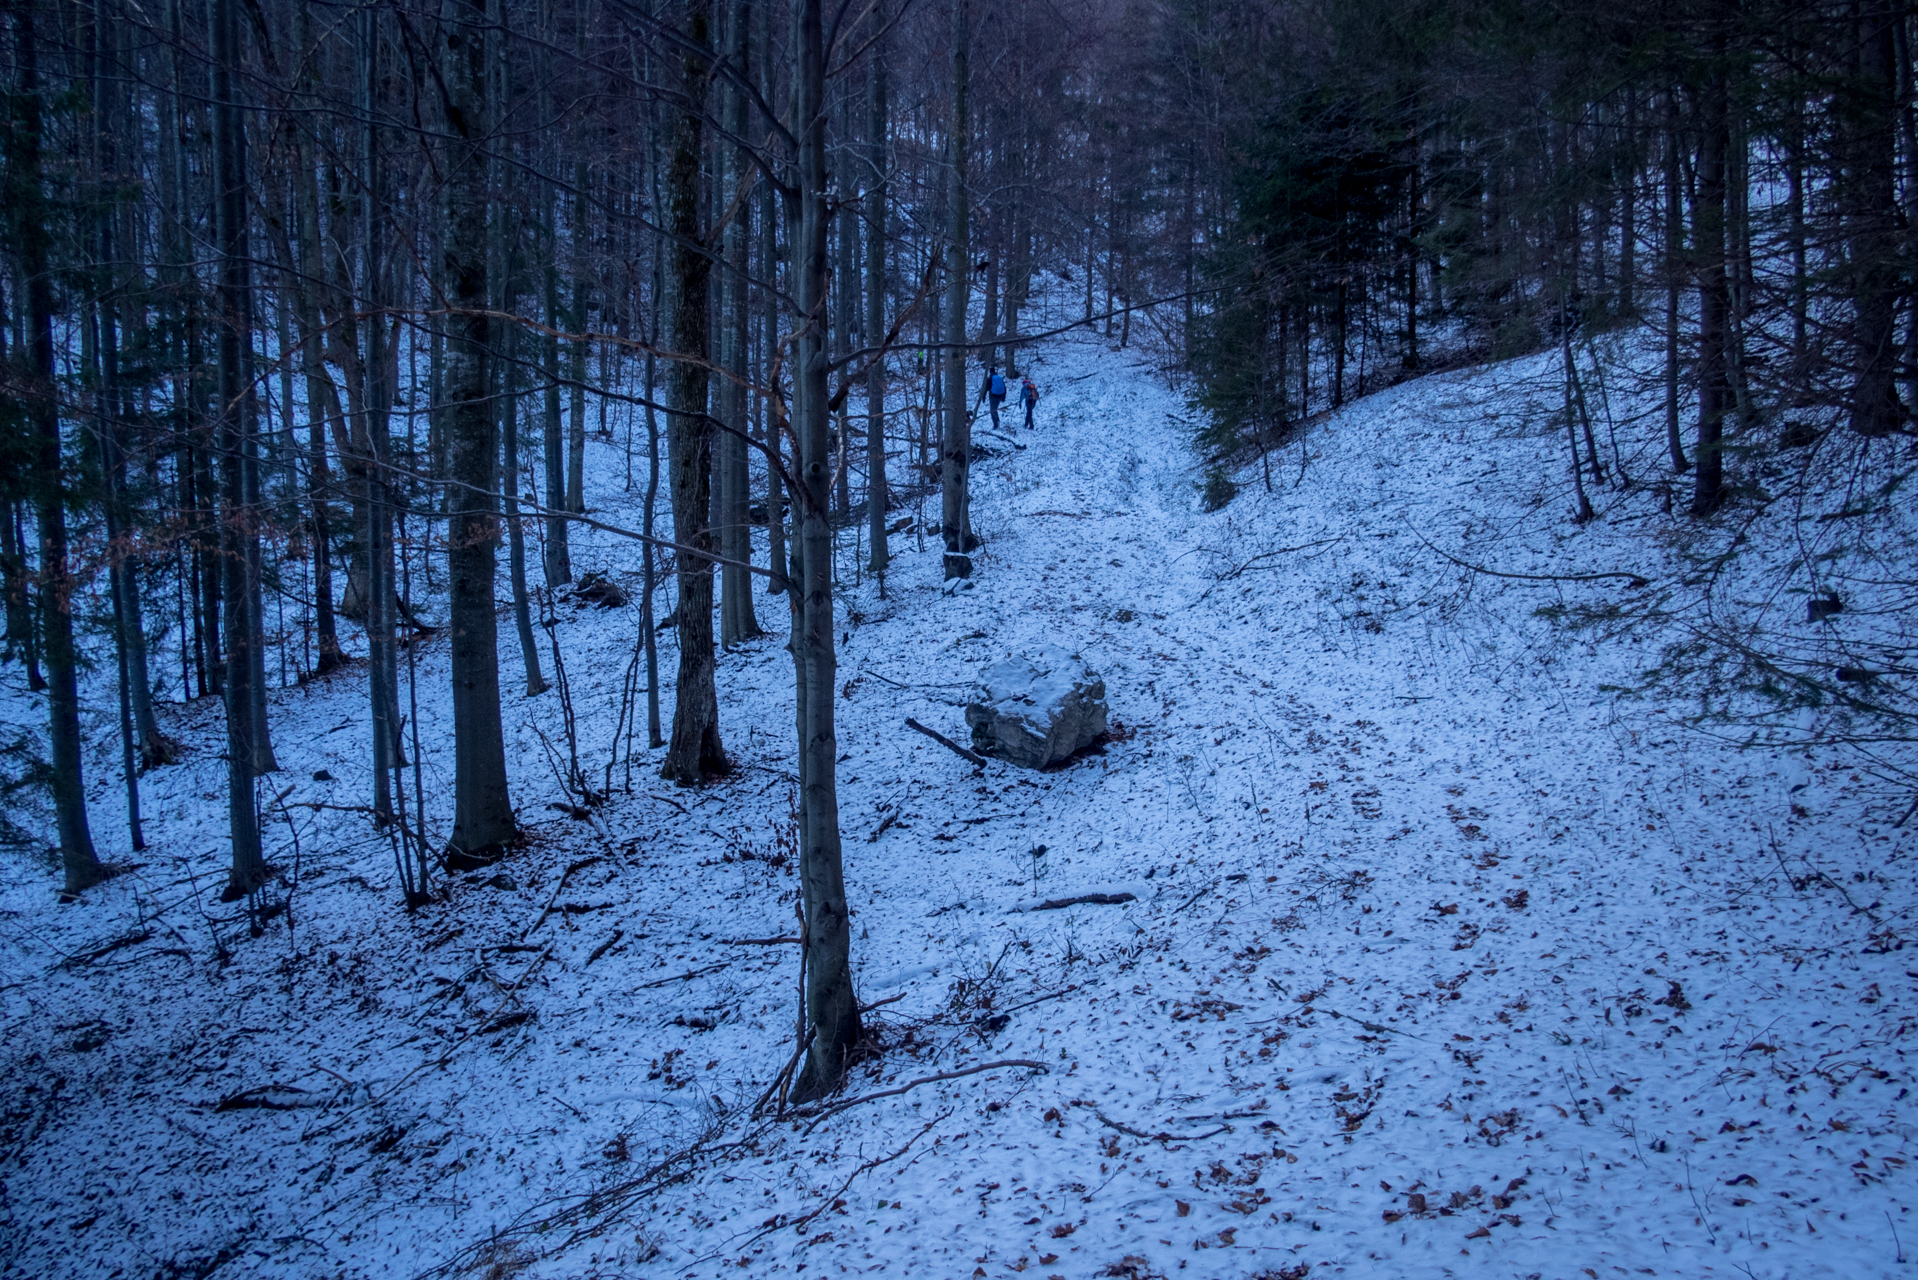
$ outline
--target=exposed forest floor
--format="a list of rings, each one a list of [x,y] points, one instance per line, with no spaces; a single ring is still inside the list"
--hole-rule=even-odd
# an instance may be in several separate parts
[[[793,932],[791,669],[783,602],[758,598],[772,636],[721,658],[722,729],[740,772],[698,793],[660,787],[640,756],[631,793],[571,818],[539,734],[563,741],[556,696],[519,697],[511,617],[501,614],[509,760],[529,846],[412,915],[400,909],[390,846],[354,812],[293,808],[275,859],[297,882],[292,911],[256,939],[215,899],[226,858],[217,704],[170,709],[185,762],[146,775],[151,848],[131,871],[62,908],[42,867],[4,869],[0,1275],[413,1277],[453,1260],[496,1276],[859,1274],[938,1276],[1855,1276],[1892,1274],[1913,1248],[1909,1032],[1913,1026],[1909,801],[1838,753],[1764,753],[1681,723],[1697,705],[1626,694],[1658,660],[1656,626],[1573,629],[1567,617],[1610,618],[1681,571],[1687,549],[1652,491],[1606,497],[1601,521],[1572,525],[1553,355],[1428,376],[1348,406],[1240,477],[1245,489],[1219,513],[1202,512],[1184,400],[1134,354],[1078,334],[1038,349],[1039,427],[976,468],[977,585],[943,594],[936,543],[902,535],[883,601],[869,576],[848,596],[841,649],[840,792],[860,994],[877,1039],[847,1098],[999,1059],[1045,1062],[934,1082],[811,1122],[753,1123],[745,1114],[792,1051],[797,963]],[[907,715],[960,738],[969,681],[984,662],[1052,642],[1082,653],[1104,677],[1121,738],[1055,773],[970,765],[902,724]],[[368,792],[362,682],[355,671],[273,695],[286,801],[357,805]],[[590,769],[604,767],[638,612],[562,604],[558,627]],[[443,638],[417,654],[428,812],[443,823],[453,763]],[[119,785],[109,701],[90,708],[96,831],[107,848]],[[606,518],[637,525],[617,443],[600,441],[589,480]],[[629,544],[586,534],[573,560],[637,586]],[[1433,550],[1506,573],[1639,573],[1652,584],[1488,577]],[[1098,891],[1132,901],[1045,911],[1034,904]],[[1657,423],[1625,441],[1657,456]]]

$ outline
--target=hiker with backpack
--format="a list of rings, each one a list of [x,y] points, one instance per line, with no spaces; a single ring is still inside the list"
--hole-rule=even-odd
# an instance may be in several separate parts
[[[1038,399],[1038,390],[1029,376],[1023,380],[1021,398],[1025,412],[1025,427],[1029,430],[1033,429],[1033,411]]]
[[[999,411],[1006,398],[1007,393],[1006,378],[994,367],[989,367],[981,394],[989,401],[992,422],[995,430],[1000,429]]]

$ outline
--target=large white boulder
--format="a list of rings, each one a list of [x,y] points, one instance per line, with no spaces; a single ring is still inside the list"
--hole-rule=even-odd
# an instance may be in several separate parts
[[[1048,646],[985,666],[979,675],[984,697],[965,708],[975,751],[1034,769],[1057,763],[1092,744],[1106,731],[1108,712],[1103,679],[1075,655],[1058,646]]]

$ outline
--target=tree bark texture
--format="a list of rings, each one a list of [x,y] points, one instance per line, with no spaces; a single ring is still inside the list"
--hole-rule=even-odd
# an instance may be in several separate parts
[[[5,219],[22,269],[32,385],[29,405],[35,446],[35,504],[39,533],[39,610],[48,683],[51,783],[66,893],[79,893],[106,876],[91,839],[84,787],[72,610],[73,583],[69,567],[53,330],[54,297],[42,170],[42,108],[37,73],[37,44],[31,6],[13,9],[17,83],[7,118]]]
[[[866,141],[867,148],[866,237],[866,346],[876,346],[886,332],[885,311],[887,284],[887,89],[884,34],[871,50],[868,65]],[[879,578],[882,594],[889,558],[886,525],[888,486],[885,446],[886,367],[883,354],[873,357],[868,369],[866,446],[868,470],[867,515],[870,550],[869,569]],[[880,3],[873,14],[874,29],[883,34],[887,20],[887,5]]]
[[[499,445],[495,409],[488,403],[491,324],[484,311],[489,305],[484,140],[487,130],[484,6],[460,0],[445,28],[445,78],[449,141],[443,269],[445,291],[450,307],[442,412],[451,488],[448,525],[449,611],[455,746],[455,816],[446,859],[449,869],[463,870],[497,860],[517,833],[507,785],[500,707],[498,641],[494,599],[499,521],[495,499]]]
[[[941,448],[942,511],[941,516],[945,579],[969,578],[973,569],[969,552],[976,546],[971,534],[969,502],[970,431],[965,356],[971,268],[968,205],[970,17],[967,0],[954,0],[952,15],[952,117],[948,135],[948,211],[950,223],[947,251],[947,309],[944,338],[944,392],[946,419]]]
[[[711,0],[699,0],[690,7],[685,34],[697,51],[681,55],[681,109],[675,114],[668,186],[675,294],[672,349],[688,359],[674,361],[669,369],[670,401],[668,448],[675,540],[680,546],[707,553],[717,549],[710,522],[714,429],[708,413],[711,255],[699,235],[704,108],[710,86]],[[711,559],[681,552],[675,556],[679,588],[678,623],[679,664],[672,732],[661,777],[692,786],[730,770],[719,732],[713,631],[714,575]]]
[[[825,52],[819,0],[797,0],[794,93],[799,149],[799,207],[793,249],[793,291],[800,327],[794,363],[795,428],[799,441],[800,574],[795,651],[801,775],[801,880],[805,933],[807,1022],[813,1036],[792,1094],[797,1102],[825,1096],[838,1088],[863,1036],[850,968],[850,932],[837,808],[835,710],[836,683],[829,509],[833,462],[828,445],[828,401],[826,357],[828,197],[823,93]]]
[[[1726,265],[1726,154],[1729,144],[1728,94],[1723,70],[1714,66],[1703,92],[1697,167],[1697,194],[1693,223],[1695,260],[1699,295],[1699,350],[1697,368],[1699,410],[1694,491],[1690,510],[1695,517],[1711,514],[1723,501],[1723,467],[1722,444],[1724,423],[1733,401],[1728,358],[1729,292]],[[1722,57],[1725,41],[1722,32],[1715,37],[1716,49]]]
[[[222,496],[220,544],[227,663],[224,686],[227,732],[230,875],[224,896],[231,900],[256,892],[266,880],[254,786],[257,764],[254,633],[249,587],[249,541],[257,538],[246,473],[251,450],[245,354],[250,325],[244,129],[231,75],[238,62],[239,31],[235,0],[217,0],[212,9],[216,237],[220,254],[216,346],[218,373],[217,434]]]

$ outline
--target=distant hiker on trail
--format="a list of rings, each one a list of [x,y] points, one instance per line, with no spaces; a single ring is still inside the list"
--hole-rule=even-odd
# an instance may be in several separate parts
[[[1025,427],[1029,430],[1033,429],[1033,411],[1038,399],[1038,390],[1029,376],[1023,380],[1021,398],[1025,412]]]
[[[994,367],[989,367],[981,395],[989,400],[992,421],[995,429],[1000,429],[999,411],[1007,396],[1006,378]]]

